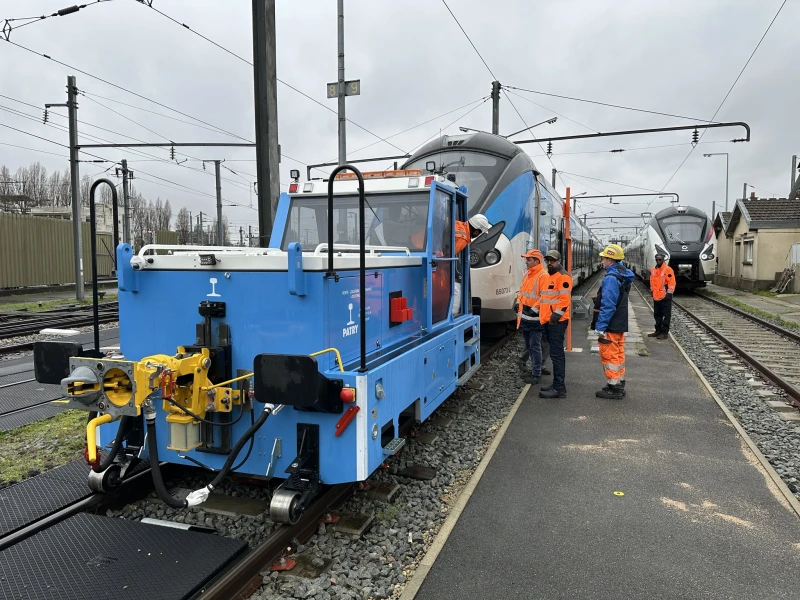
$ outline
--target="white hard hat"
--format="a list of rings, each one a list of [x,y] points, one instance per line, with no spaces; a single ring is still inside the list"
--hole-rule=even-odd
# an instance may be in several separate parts
[[[482,214],[477,214],[469,219],[469,224],[474,228],[479,230],[484,233],[488,232],[490,230],[491,226],[487,218]]]

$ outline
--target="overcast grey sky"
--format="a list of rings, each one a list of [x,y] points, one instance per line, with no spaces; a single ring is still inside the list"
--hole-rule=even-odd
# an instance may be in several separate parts
[[[501,84],[704,119],[710,119],[784,0],[509,0],[505,1],[449,0],[448,4]],[[800,154],[800,121],[797,117],[800,1],[789,0],[715,120],[746,122],[753,128],[750,144],[725,142],[743,135],[742,129],[711,129],[675,176],[671,177],[692,148],[690,131],[556,143],[551,161],[564,175],[556,183],[561,195],[568,184],[574,193],[636,193],[641,189],[679,193],[683,203],[711,212],[712,200],[724,204],[725,157],[703,158],[703,152],[730,153],[730,208],[748,181],[762,197],[788,194],[792,154]],[[362,80],[362,95],[347,99],[347,117],[384,138],[460,107],[464,108],[389,140],[406,152],[439,133],[458,133],[457,126],[491,129],[491,102],[476,102],[489,94],[493,78],[440,0],[403,2],[345,0],[345,77]],[[112,0],[64,17],[50,18],[12,32],[10,40],[250,140],[254,139],[252,68],[135,0]],[[183,119],[187,118],[12,45],[0,42],[0,93],[34,105],[65,101],[66,76],[76,75],[79,89],[110,99],[81,97],[79,119],[117,133],[80,125],[81,132],[116,141],[242,141],[121,105],[119,101]],[[325,84],[337,78],[336,0],[276,1],[278,77],[336,111],[336,99],[326,100]],[[561,113],[557,123],[536,128],[539,136],[682,125],[690,121],[509,90],[509,97],[529,125]],[[279,138],[282,147],[281,182],[289,181],[288,170],[312,163],[337,158],[336,115],[280,83],[278,89]],[[197,159],[176,166],[125,150],[95,151],[108,160],[128,159],[137,176],[136,187],[149,198],[170,198],[174,215],[180,207],[211,213],[215,210],[213,167],[204,173]],[[244,0],[153,0],[152,5],[246,59],[252,60],[251,2]],[[235,227],[258,223],[253,193],[254,149],[184,149],[192,158],[227,158],[223,198],[246,206],[224,208]],[[0,163],[14,170],[37,160],[50,170],[67,167],[66,149],[0,126]],[[0,0],[0,19],[48,14],[70,4],[69,0]],[[355,153],[378,139],[348,123],[349,159],[400,153],[384,141]],[[611,206],[607,200],[578,201],[590,217],[639,214],[650,200],[631,198]],[[67,133],[0,110],[0,122],[66,144]],[[525,126],[505,95],[501,103],[500,130],[504,135]],[[549,174],[553,166],[537,144],[524,146],[542,172]],[[0,104],[40,116],[42,112],[0,97]],[[146,149],[153,157],[169,160],[169,149]],[[148,131],[99,105],[98,101],[154,131]],[[62,157],[6,146],[4,142],[56,153]],[[97,174],[108,166],[82,165],[82,173]],[[668,200],[656,200],[651,210],[667,207]],[[51,122],[67,124],[65,119],[53,115]]]

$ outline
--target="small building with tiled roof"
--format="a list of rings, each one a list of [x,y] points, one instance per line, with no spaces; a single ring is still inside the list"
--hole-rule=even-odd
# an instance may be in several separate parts
[[[785,268],[792,266],[786,263],[793,243],[800,243],[800,200],[783,198],[756,198],[754,194],[750,198],[738,200],[732,212],[718,214],[714,222],[717,239],[717,250],[718,262],[715,283],[729,287],[747,290],[767,289],[773,286]]]

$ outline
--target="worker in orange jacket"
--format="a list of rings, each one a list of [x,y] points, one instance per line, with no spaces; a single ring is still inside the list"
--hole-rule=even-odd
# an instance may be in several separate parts
[[[537,249],[532,249],[521,256],[525,261],[527,271],[523,280],[514,305],[514,309],[517,314],[517,328],[522,331],[524,339],[531,361],[531,372],[523,377],[525,382],[535,385],[539,383],[542,374],[551,373],[542,367],[545,357],[542,346],[542,338],[544,330],[539,318],[540,304],[540,281],[548,276],[542,264],[543,260],[541,252]]]
[[[671,317],[672,298],[676,287],[676,281],[673,269],[664,262],[666,256],[659,251],[655,256],[656,265],[650,272],[650,286],[654,303],[655,331],[648,334],[648,337],[655,337],[659,339],[668,339]]]
[[[491,227],[487,218],[481,214],[476,214],[465,222],[455,220],[455,255],[457,255],[467,248],[474,238],[489,231]],[[461,283],[462,279],[461,274],[457,267],[452,313],[454,317],[460,314],[461,306]]]
[[[625,334],[628,329],[628,295],[635,276],[622,262],[624,255],[623,249],[618,244],[610,244],[600,252],[601,262],[606,272],[603,278],[596,302],[599,308],[593,327],[597,332],[600,357],[607,383],[603,388],[596,393],[596,397],[610,399],[621,399],[625,397]]]
[[[545,255],[544,259],[546,263],[548,275],[541,278],[539,288],[540,301],[539,310],[540,323],[544,326],[544,336],[549,345],[551,359],[553,367],[553,384],[539,392],[539,398],[566,398],[565,371],[566,361],[564,347],[565,334],[570,316],[572,283],[571,275],[565,270],[561,262],[561,254],[555,250],[549,250]]]

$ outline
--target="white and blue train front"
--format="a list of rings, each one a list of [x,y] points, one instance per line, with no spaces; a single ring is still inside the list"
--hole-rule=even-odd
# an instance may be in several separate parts
[[[489,233],[476,239],[471,246],[472,295],[481,300],[481,319],[483,323],[504,323],[514,319],[513,304],[525,273],[525,267],[519,256],[536,247],[544,253],[551,248],[566,254],[565,223],[562,199],[537,170],[532,160],[520,147],[500,136],[480,132],[472,134],[440,137],[423,146],[405,163],[404,168],[426,169],[454,180],[457,185],[466,186],[469,199],[469,216],[483,213],[494,227]],[[577,283],[599,268],[598,243],[578,217],[573,216],[570,221],[570,235],[573,241],[572,275]]]

